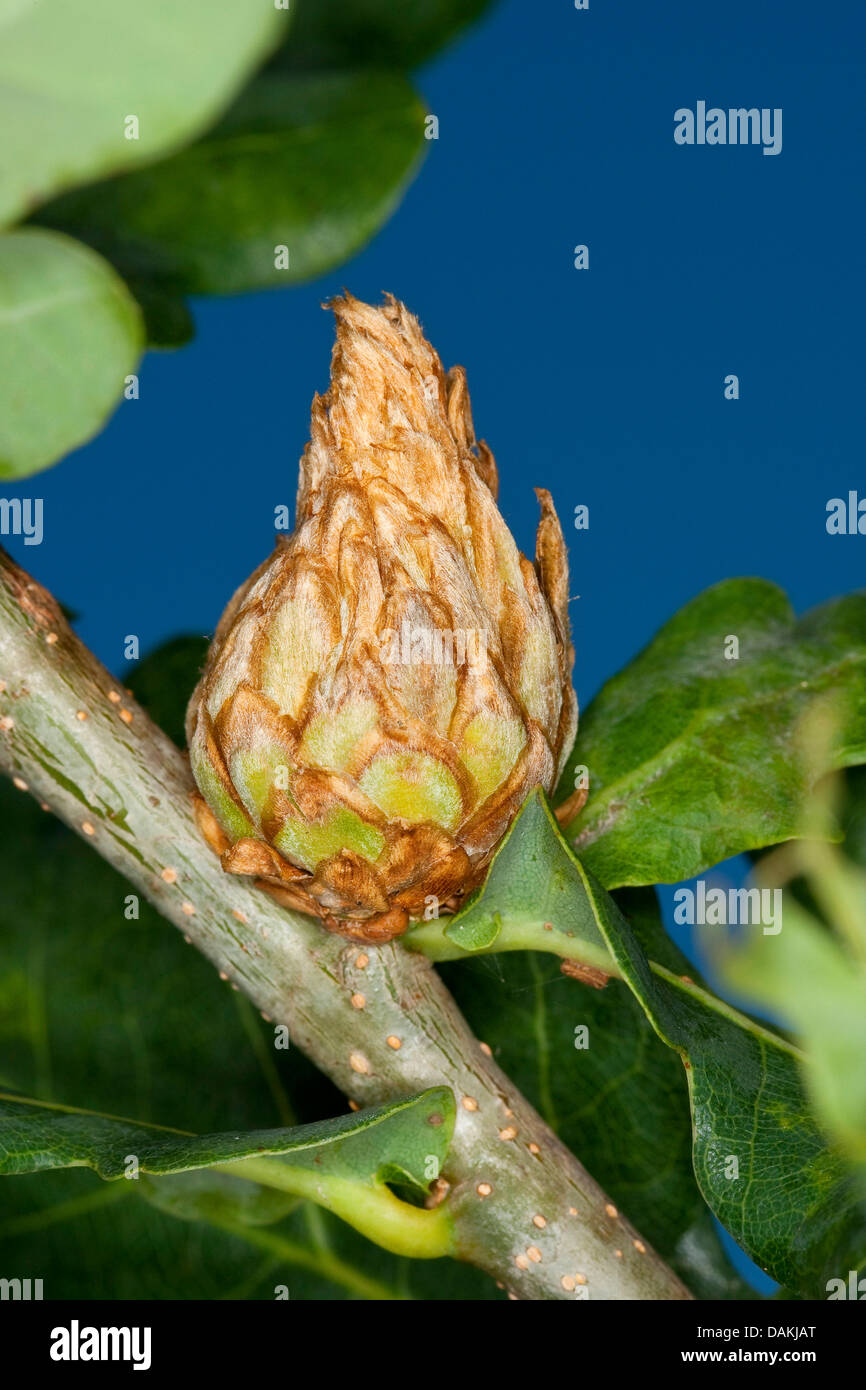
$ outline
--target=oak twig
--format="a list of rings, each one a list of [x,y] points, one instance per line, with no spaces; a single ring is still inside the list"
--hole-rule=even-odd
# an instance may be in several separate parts
[[[474,1038],[430,961],[398,945],[363,949],[327,932],[312,918],[288,911],[238,877],[225,874],[194,823],[190,795],[192,784],[186,759],[72,633],[54,599],[0,551],[0,769],[49,807],[121,873],[272,1021],[288,1025],[292,1039],[351,1099],[363,1106],[379,1104],[437,1084],[450,1085],[458,1101],[458,1121],[446,1171],[460,1257],[485,1270],[521,1299],[682,1299],[691,1296],[676,1276],[637,1234]]]

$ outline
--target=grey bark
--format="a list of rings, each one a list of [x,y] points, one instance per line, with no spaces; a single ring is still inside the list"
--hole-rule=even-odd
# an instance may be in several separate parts
[[[225,874],[196,827],[191,808],[191,780],[186,759],[72,633],[53,598],[0,551],[0,768],[48,806],[120,872],[273,1022],[287,1024],[292,1040],[359,1106],[378,1104],[440,1083],[451,1087],[458,1102],[458,1122],[445,1176],[452,1186],[446,1199],[454,1205],[461,1257],[480,1267],[521,1299],[682,1299],[691,1295],[525,1100],[473,1036],[431,963],[398,945],[363,948],[329,934],[313,919],[287,911],[245,880]],[[351,1001],[363,994],[362,1009]]]

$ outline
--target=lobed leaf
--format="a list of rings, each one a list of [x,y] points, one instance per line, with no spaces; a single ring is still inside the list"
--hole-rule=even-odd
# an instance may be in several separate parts
[[[401,1102],[293,1129],[259,1130],[200,1136],[182,1134],[65,1106],[46,1105],[29,1098],[0,1093],[0,1175],[7,1176],[70,1167],[90,1167],[104,1179],[138,1178],[140,1172],[161,1177],[209,1167],[287,1193],[313,1199],[371,1238],[400,1254],[441,1255],[449,1249],[447,1212],[426,1213],[395,1199],[386,1185],[393,1182],[423,1197],[444,1165],[455,1119],[454,1099],[449,1089],[437,1086]]]
[[[285,1167],[314,1172],[326,1183],[332,1177],[370,1185],[401,1181],[425,1196],[431,1180],[425,1173],[432,1157],[439,1169],[444,1163],[454,1123],[454,1101],[447,1088],[438,1087],[389,1105],[289,1129],[258,1130],[202,1136],[182,1133],[66,1106],[49,1105],[10,1093],[0,1094],[0,1176],[71,1167],[89,1167],[107,1181],[125,1176],[128,1154],[134,1154],[139,1170],[154,1175],[173,1174],[267,1156],[282,1157]]]
[[[613,979],[604,990],[585,989],[563,975],[557,963],[533,951],[443,965],[445,981],[479,1037],[490,1046],[497,1061],[548,1122],[698,1298],[755,1298],[754,1290],[740,1278],[726,1256],[710,1212],[696,1184],[691,1161],[691,1128],[685,1080],[680,1062],[655,1033],[637,1000],[623,983]]]
[[[796,620],[784,593],[773,584],[759,579],[732,579],[706,590],[674,616],[636,659],[604,686],[584,714],[577,743],[558,790],[561,797],[572,791],[576,767],[588,767],[590,794],[586,806],[565,832],[584,863],[607,888],[680,881],[738,853],[798,837],[815,770],[798,749],[798,725],[817,698],[833,697],[840,727],[823,772],[866,762],[866,591],[837,599]],[[739,645],[736,660],[725,655],[733,637]]]
[[[539,791],[528,799],[518,818],[525,828],[505,841],[495,862],[501,920],[499,941],[508,936],[509,924],[504,907],[510,882],[520,916],[526,867],[531,862],[533,873],[562,873],[565,852],[572,864],[568,891],[562,891],[552,926],[561,934],[591,913],[616,970],[631,989],[658,1037],[681,1056],[687,1076],[692,1120],[692,1156],[697,1183],[709,1207],[753,1259],[783,1285],[807,1297],[825,1297],[827,1280],[866,1263],[866,1203],[858,1180],[838,1149],[830,1146],[811,1112],[801,1077],[798,1051],[781,1037],[712,996],[690,973],[680,972],[660,923],[644,912],[640,940],[613,899],[570,854]],[[473,940],[473,917],[486,917],[483,889],[449,927],[451,939]],[[574,953],[581,959],[581,939],[575,938]]]

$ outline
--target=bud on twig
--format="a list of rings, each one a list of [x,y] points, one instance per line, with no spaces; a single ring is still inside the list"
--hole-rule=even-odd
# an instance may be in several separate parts
[[[187,715],[191,765],[204,801],[199,819],[229,872],[254,875],[286,903],[321,917],[328,927],[363,941],[383,941],[397,935],[432,901],[450,906],[481,880],[494,851],[526,796],[538,784],[551,791],[571,748],[577,724],[567,612],[567,559],[562,533],[549,493],[537,490],[542,512],[534,566],[519,552],[496,506],[497,469],[489,449],[475,440],[464,371],[456,367],[447,374],[414,317],[393,297],[376,309],[347,295],[335,301],[337,333],[329,392],[313,402],[311,439],[301,462],[295,532],[235,595],[223,616]]]

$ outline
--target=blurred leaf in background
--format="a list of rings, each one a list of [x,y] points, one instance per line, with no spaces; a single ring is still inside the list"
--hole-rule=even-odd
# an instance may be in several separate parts
[[[5,134],[0,157],[0,225],[16,221],[57,191],[138,164],[149,163],[190,140],[208,125],[282,36],[287,17],[269,0],[152,0],[146,5],[97,0],[2,0],[0,7],[0,123]]]
[[[866,1179],[866,769],[857,767],[843,776],[827,777],[818,786],[809,808],[807,828],[814,833],[757,859],[755,882],[763,888],[783,890],[783,915],[780,933],[767,935],[753,928],[744,932],[740,940],[715,954],[720,977],[755,1005],[773,1014],[788,1028],[801,1046],[803,1079],[817,1117],[827,1133]],[[803,727],[804,764],[825,761],[825,746],[839,737],[838,709],[817,709]],[[841,847],[829,842],[827,827],[843,826],[844,839]]]
[[[423,140],[424,108],[407,79],[398,73],[357,73],[262,77],[256,80],[210,133],[188,149],[157,165],[63,197],[40,211],[37,220],[82,238],[112,261],[121,274],[139,284],[151,284],[171,295],[238,292],[295,283],[317,276],[357,252],[390,214],[417,164]]]
[[[274,54],[273,65],[294,69],[361,67],[412,69],[426,62],[482,15],[490,0],[415,0],[410,4],[395,5],[393,0],[298,0],[290,43],[284,45]]]
[[[0,234],[0,368],[17,362],[16,370],[0,372],[0,479],[26,476],[52,464],[96,434],[120,396],[142,348],[141,317],[148,347],[180,348],[195,332],[186,295],[234,293],[307,281],[344,262],[363,247],[394,211],[426,148],[424,106],[407,75],[481,14],[489,0],[427,0],[396,13],[382,0],[295,0],[288,12],[267,0],[154,0],[146,6],[118,5],[115,0],[0,0],[0,116],[6,136],[0,156],[0,227],[25,219],[88,243],[91,280],[103,279],[103,295],[83,294],[52,271],[47,295],[37,298],[28,282],[17,283],[22,257]],[[126,304],[116,343],[106,331],[105,300]]]
[[[134,372],[143,344],[143,325],[139,307],[125,284],[108,263],[84,245],[66,236],[34,228],[25,228],[0,236],[0,477],[31,473],[92,436],[107,420],[127,374]]]

